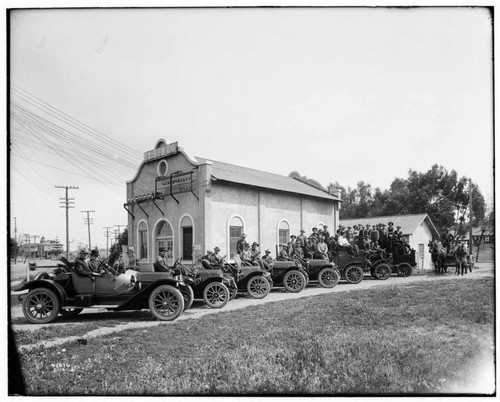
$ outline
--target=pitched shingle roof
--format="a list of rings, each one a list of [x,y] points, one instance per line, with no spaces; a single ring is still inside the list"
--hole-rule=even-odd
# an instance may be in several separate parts
[[[252,186],[282,191],[335,201],[340,201],[340,198],[336,197],[293,178],[276,174],[216,161],[200,157],[194,157],[199,161],[203,163],[208,161],[212,162],[212,175],[213,179]]]
[[[429,214],[423,214],[398,215],[392,216],[385,216],[340,220],[339,223],[345,227],[349,226],[353,227],[355,225],[362,224],[364,225],[369,224],[372,226],[381,223],[388,224],[388,222],[394,222],[394,227],[401,226],[401,230],[405,236],[413,234],[417,227],[421,225],[425,221],[427,221],[435,236],[439,236],[439,233],[428,215]]]

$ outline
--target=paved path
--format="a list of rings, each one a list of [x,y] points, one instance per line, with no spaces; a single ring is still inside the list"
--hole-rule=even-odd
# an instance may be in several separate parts
[[[352,285],[342,282],[332,289],[316,287],[309,287],[298,293],[287,293],[278,289],[272,291],[266,298],[258,300],[243,296],[239,296],[230,302],[222,309],[214,309],[208,308],[201,303],[195,302],[193,306],[174,321],[170,322],[144,320],[145,316],[151,316],[150,311],[134,312],[110,312],[104,309],[86,309],[78,316],[71,319],[65,319],[61,318],[52,323],[43,325],[30,323],[24,318],[20,304],[11,308],[12,326],[14,330],[38,330],[46,326],[60,326],[77,325],[86,322],[102,322],[102,327],[82,335],[55,339],[49,342],[45,341],[20,347],[21,350],[28,350],[40,346],[50,347],[73,341],[79,338],[90,338],[119,332],[128,329],[146,328],[161,325],[172,325],[179,321],[196,319],[209,314],[217,314],[225,312],[239,310],[246,307],[294,299],[306,298],[333,292],[343,292],[366,289],[384,286],[401,286],[429,281],[454,280],[471,280],[494,276],[494,267],[493,263],[477,263],[473,272],[459,278],[452,273],[438,276],[428,273],[418,274],[405,278],[395,276],[384,281],[376,280],[367,276],[360,284]],[[110,319],[128,321],[124,324],[106,328],[106,322]]]

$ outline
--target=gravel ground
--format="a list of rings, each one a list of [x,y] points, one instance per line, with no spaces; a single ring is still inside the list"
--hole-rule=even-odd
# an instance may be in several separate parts
[[[409,277],[403,278],[395,276],[383,281],[367,277],[359,284],[353,285],[342,282],[332,289],[316,287],[309,287],[298,293],[288,293],[275,288],[265,299],[254,299],[241,295],[231,301],[223,309],[213,309],[205,307],[202,302],[195,302],[191,308],[185,312],[176,320],[172,322],[166,322],[151,320],[144,321],[145,317],[151,316],[150,312],[146,310],[139,312],[110,312],[104,309],[86,309],[78,316],[69,320],[59,319],[52,323],[43,325],[29,323],[23,316],[21,305],[15,305],[11,307],[11,322],[13,330],[31,330],[35,331],[45,326],[70,325],[80,324],[89,321],[102,323],[102,327],[79,336],[56,339],[50,342],[44,341],[37,344],[22,346],[20,350],[31,349],[42,345],[48,347],[76,340],[78,338],[90,338],[115,333],[129,329],[146,328],[161,325],[171,325],[177,321],[197,319],[205,315],[237,310],[251,306],[264,304],[293,299],[305,298],[332,292],[346,292],[354,290],[368,289],[383,286],[403,286],[413,283],[429,281],[454,280],[471,280],[494,276],[494,263],[476,263],[474,271],[462,277],[457,277],[451,271],[446,275],[437,276],[429,272],[417,272]],[[118,326],[107,327],[106,323],[108,319],[119,319],[127,322]]]

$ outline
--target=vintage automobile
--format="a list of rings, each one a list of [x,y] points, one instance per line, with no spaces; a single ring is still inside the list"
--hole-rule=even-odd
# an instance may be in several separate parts
[[[184,282],[188,284],[193,296],[191,299],[203,299],[206,305],[212,308],[221,308],[225,306],[229,300],[235,299],[238,290],[235,281],[232,277],[225,277],[222,269],[218,269],[203,265],[190,267],[187,266],[182,263],[182,258],[178,258],[174,263],[173,270],[180,269]],[[191,305],[189,303],[188,309]]]
[[[416,255],[415,249],[410,249],[402,247],[397,245],[393,245],[390,249],[391,256],[386,261],[391,267],[393,272],[402,277],[409,277],[412,273],[412,269],[417,265],[415,253]]]
[[[260,299],[267,296],[273,286],[273,281],[270,273],[262,270],[259,265],[250,265],[252,266],[243,265],[239,256],[236,253],[233,258],[235,264],[226,262],[224,264],[225,277],[234,278],[239,292],[247,293],[252,298]]]
[[[297,261],[280,261],[276,260],[272,262],[272,267],[270,271],[273,282],[273,287],[284,287],[286,291],[293,293],[301,292],[305,288],[309,281],[309,276],[302,266]]]
[[[307,274],[309,279],[308,281],[316,282],[317,281],[321,287],[330,288],[335,287],[338,283],[340,279],[340,274],[336,267],[329,260],[325,259],[310,259],[296,258],[295,260],[300,264]]]
[[[335,255],[332,256],[333,263],[337,266],[342,277],[344,279],[349,283],[356,284],[363,280],[365,273],[369,273],[377,279],[384,280],[390,277],[391,273],[391,267],[386,263],[384,259],[378,259],[378,258],[370,260],[370,253],[360,252],[356,255],[350,254],[346,248],[340,247]]]
[[[186,293],[188,287],[181,276],[174,278],[170,273],[158,272],[140,272],[133,270],[128,270],[124,273],[113,273],[96,274],[92,277],[81,276],[74,272],[71,266],[59,266],[52,274],[45,272],[39,273],[32,280],[28,278],[13,290],[17,291],[28,290],[30,291],[19,296],[26,319],[33,323],[48,323],[54,321],[60,313],[64,317],[78,314],[84,309],[106,308],[113,311],[149,309],[157,319],[165,321],[175,320],[185,309],[185,298],[181,292]]]

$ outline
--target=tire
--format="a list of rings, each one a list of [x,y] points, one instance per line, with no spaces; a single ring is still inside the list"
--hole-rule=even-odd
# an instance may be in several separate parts
[[[397,275],[403,277],[407,277],[411,275],[412,273],[412,268],[410,264],[408,263],[400,263],[397,267]]]
[[[346,268],[344,273],[346,281],[351,284],[356,284],[362,281],[363,279],[364,273],[361,267],[354,265],[353,265]]]
[[[83,308],[63,308],[60,310],[60,314],[64,317],[67,318],[76,316],[83,311]]]
[[[249,294],[252,298],[261,299],[265,297],[269,294],[270,290],[270,285],[268,281],[262,276],[254,276],[248,281],[247,286],[247,290]]]
[[[291,270],[286,273],[283,278],[283,285],[287,291],[293,293],[297,293],[301,291],[305,288],[306,284],[306,279],[304,275],[300,272],[295,270]]]
[[[318,277],[319,283],[321,287],[327,288],[331,288],[335,287],[338,283],[340,279],[340,277],[335,269],[329,267],[325,267],[319,272]]]
[[[217,282],[212,282],[206,286],[203,292],[203,297],[205,304],[212,308],[220,308],[224,307],[227,303],[230,297],[230,293],[227,287],[223,283]]]
[[[149,308],[154,316],[158,319],[164,321],[171,321],[176,319],[181,314],[184,309],[184,299],[180,291],[170,285],[160,285],[153,290],[149,296],[148,301]]]
[[[382,263],[377,265],[374,269],[375,277],[380,280],[384,280],[388,279],[391,275],[391,268],[388,264]]]
[[[186,284],[185,286],[180,287],[179,291],[180,291],[183,297],[184,301],[184,311],[190,308],[193,303],[194,299],[194,293],[191,287],[191,286]]]
[[[37,288],[29,292],[27,296],[23,301],[22,307],[24,316],[31,322],[37,324],[42,324],[49,323],[55,320],[61,309],[61,304],[57,295],[52,290],[45,288]]]

